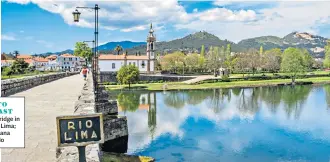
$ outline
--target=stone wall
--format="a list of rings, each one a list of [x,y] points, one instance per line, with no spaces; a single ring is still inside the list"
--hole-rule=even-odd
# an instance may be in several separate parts
[[[101,144],[102,148],[114,148],[114,146],[107,145],[108,141],[114,142],[118,147],[117,148],[121,146],[127,149],[128,140],[123,142],[122,138],[128,139],[128,135],[127,118],[124,116],[117,116],[118,112],[117,100],[108,100],[108,93],[102,85],[100,88],[99,99],[97,103],[95,103],[95,95],[93,91],[93,83],[91,75],[88,75],[87,81],[85,83],[80,96],[78,96],[78,99],[75,104],[74,110],[74,114],[78,115],[81,114],[85,114],[102,113],[103,115],[104,131],[105,143]],[[64,147],[62,148],[57,148],[57,161],[61,162],[65,162],[78,161],[79,156],[78,152],[77,147]],[[97,162],[101,161],[102,152],[99,144],[93,144],[86,147],[86,158],[87,162]]]
[[[1,83],[1,96],[4,97],[9,96],[16,93],[20,92],[39,85],[49,82],[65,77],[73,75],[79,74],[79,72],[71,72],[67,73],[61,72],[63,73],[47,74],[31,76],[28,76],[23,78],[11,79],[2,80]]]
[[[85,83],[82,90],[81,95],[78,96],[78,100],[76,101],[75,106],[73,110],[75,115],[84,114],[90,114],[95,113],[94,106],[95,108],[95,99],[94,101],[95,96],[93,90],[92,78],[89,74],[87,80]],[[65,147],[57,148],[57,152],[56,157],[58,162],[73,162],[78,161],[79,157],[78,151],[77,147],[71,146],[69,147]],[[91,144],[86,147],[86,161],[89,162],[99,162],[100,160],[100,149],[98,144]]]
[[[139,79],[141,81],[160,81],[160,80],[168,82],[179,82],[188,80],[196,78],[193,76],[184,76],[166,75],[158,75],[148,74],[150,75],[144,74],[140,74]],[[117,82],[116,75],[116,73],[114,72],[101,72],[100,75],[100,79],[102,83],[107,82]]]

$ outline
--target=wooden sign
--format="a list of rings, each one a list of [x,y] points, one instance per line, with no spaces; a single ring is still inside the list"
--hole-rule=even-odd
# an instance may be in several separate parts
[[[103,124],[103,117],[101,113],[97,113],[99,114],[80,115],[72,116],[60,116],[56,118],[57,122],[57,127],[58,145],[59,147],[70,146],[85,146],[91,144],[99,143],[103,143],[104,141]]]

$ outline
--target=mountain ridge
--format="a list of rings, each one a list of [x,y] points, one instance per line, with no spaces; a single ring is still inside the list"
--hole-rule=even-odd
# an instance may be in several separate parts
[[[324,53],[324,47],[329,39],[321,36],[315,35],[305,32],[299,32],[295,31],[288,34],[283,37],[271,36],[273,35],[255,37],[241,40],[237,43],[235,43],[226,39],[223,40],[213,34],[209,33],[205,31],[199,31],[174,40],[166,41],[156,42],[156,52],[159,53],[164,54],[179,50],[186,52],[199,52],[203,44],[207,50],[212,46],[222,46],[226,47],[228,43],[231,44],[232,52],[243,52],[250,48],[255,48],[259,49],[261,45],[265,51],[272,48],[277,48],[284,49],[290,47],[304,48],[308,50],[314,57],[323,57]],[[123,52],[127,50],[128,54],[134,54],[138,52],[145,54],[146,46],[146,42],[119,41],[121,42],[109,42],[105,44],[99,46],[100,53],[114,53],[113,49],[118,45],[123,46]],[[67,50],[62,52],[66,52],[73,53],[73,50]]]

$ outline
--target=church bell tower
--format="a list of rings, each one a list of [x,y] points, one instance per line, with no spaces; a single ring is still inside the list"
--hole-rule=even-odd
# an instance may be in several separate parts
[[[151,66],[154,67],[155,54],[154,50],[155,52],[155,45],[156,39],[154,35],[154,31],[152,27],[152,23],[151,23],[148,37],[147,38],[147,51],[148,63],[147,70],[148,74],[150,72],[150,68]]]

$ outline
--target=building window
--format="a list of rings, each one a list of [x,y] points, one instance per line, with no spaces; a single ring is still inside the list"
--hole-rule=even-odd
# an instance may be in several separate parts
[[[112,69],[115,69],[115,63],[112,63]]]
[[[131,65],[131,62],[129,62],[129,65]]]
[[[143,60],[141,65],[143,69],[145,66],[145,62]]]
[[[66,64],[66,62],[63,63]]]
[[[65,57],[64,60],[65,62]]]
[[[76,62],[78,59],[79,58],[76,58]]]
[[[136,66],[135,62],[133,62],[133,65]]]
[[[72,61],[72,58],[69,58],[69,61]]]

